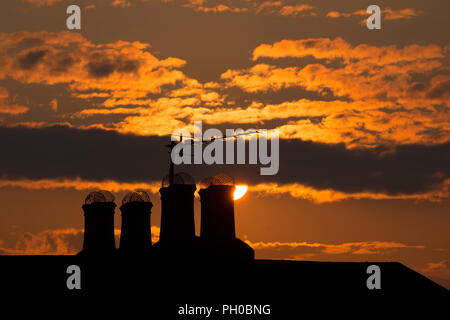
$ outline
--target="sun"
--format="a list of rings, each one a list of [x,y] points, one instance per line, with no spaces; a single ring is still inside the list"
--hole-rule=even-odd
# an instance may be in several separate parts
[[[237,200],[243,197],[246,193],[248,189],[248,186],[246,185],[236,185],[236,188],[234,194],[234,200]]]

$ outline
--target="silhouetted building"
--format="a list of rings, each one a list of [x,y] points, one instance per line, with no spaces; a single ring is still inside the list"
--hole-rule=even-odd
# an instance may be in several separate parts
[[[226,240],[235,238],[234,202],[233,196],[235,189],[235,185],[212,185],[205,189],[201,189],[199,192],[201,204],[201,226],[200,237],[206,240]]]
[[[104,254],[113,254],[115,250],[114,223],[114,212],[116,205],[114,202],[114,196],[107,191],[95,191],[97,192],[92,192],[88,195],[82,208],[84,212],[85,222],[84,240],[82,253],[87,254],[103,255]]]
[[[224,258],[231,259],[250,260],[254,259],[254,250],[246,243],[236,238],[235,231],[234,202],[234,197],[235,186],[233,178],[225,174],[219,174],[211,178],[206,179],[202,183],[204,187],[199,192],[201,204],[201,227],[200,236],[205,253],[210,258]]]
[[[142,253],[151,248],[151,210],[153,206],[147,193],[143,190],[139,190],[134,192],[130,192],[126,194],[122,201],[122,205],[120,209],[122,213],[122,221],[120,241],[120,253]]]
[[[161,215],[160,238],[159,242],[162,244],[172,244],[181,245],[184,243],[189,242],[195,239],[194,203],[194,195],[196,188],[194,180],[190,175],[183,173],[174,174],[174,180],[172,185],[168,183],[167,176],[163,181],[162,188],[160,189],[161,199]]]
[[[116,254],[114,230],[114,196],[106,191],[91,192],[87,197],[83,206],[85,225],[83,249],[80,257],[60,257],[57,261],[39,256],[20,258],[5,267],[5,257],[0,264],[6,276],[1,286],[8,289],[4,292],[22,294],[33,289],[50,288],[67,294],[71,284],[78,281],[83,291],[73,290],[69,294],[83,294],[87,289],[97,295],[101,293],[126,292],[127,296],[136,293],[140,295],[148,288],[159,288],[147,292],[153,295],[147,301],[155,301],[167,313],[166,301],[187,301],[197,297],[203,302],[212,296],[242,300],[250,295],[261,301],[275,298],[294,306],[298,299],[291,294],[293,290],[286,290],[286,282],[293,288],[301,288],[309,298],[312,294],[322,298],[324,293],[332,293],[332,297],[352,292],[364,297],[380,297],[386,295],[390,302],[393,297],[422,294],[438,294],[447,297],[448,291],[428,279],[398,263],[375,263],[382,272],[382,289],[377,293],[367,285],[371,263],[342,262],[338,263],[303,261],[254,260],[254,251],[248,244],[236,238],[234,212],[234,179],[222,173],[206,180],[199,192],[201,200],[201,237],[196,237],[194,227],[194,202],[195,183],[188,174],[170,175],[170,184],[165,180],[161,189],[162,209],[161,240],[152,247],[151,240],[151,210],[153,206],[147,193],[140,190],[128,193],[122,201],[122,229],[120,241],[120,254]],[[71,272],[67,266],[83,270],[80,280],[67,275]],[[30,277],[29,267],[33,263],[34,272]],[[41,259],[47,262],[35,263]],[[137,301],[133,295],[133,304]]]
[[[151,210],[153,206],[147,193],[141,190],[130,192],[124,196],[120,209],[122,213],[122,226],[120,238],[120,254],[131,254],[137,257],[152,253],[157,259],[187,257],[194,259],[213,259],[254,260],[254,250],[244,242],[236,238],[234,211],[234,196],[235,187],[233,178],[225,174],[219,174],[202,182],[204,187],[199,191],[201,203],[201,234],[198,238],[195,233],[194,208],[194,197],[196,186],[193,178],[185,173],[177,173],[165,177],[160,188],[161,200],[161,221],[159,241],[152,246],[151,235]],[[114,223],[114,213],[115,205],[113,195],[106,191],[98,191],[89,194],[83,207],[85,214],[85,230],[83,250],[81,253],[94,253],[103,255],[115,252]]]

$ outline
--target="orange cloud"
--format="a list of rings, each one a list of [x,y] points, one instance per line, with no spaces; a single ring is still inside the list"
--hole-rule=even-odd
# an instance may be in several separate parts
[[[0,253],[8,255],[71,255],[75,254],[81,250],[84,233],[84,229],[67,228],[69,229],[57,229],[45,230],[36,234],[29,232],[25,232],[20,234],[15,244],[11,248],[4,247],[4,242],[0,240]],[[408,245],[396,242],[376,241],[347,242],[339,244],[314,243],[302,242],[254,242],[248,240],[244,241],[248,244],[259,254],[266,250],[284,250],[287,259],[296,257],[290,257],[290,253],[287,249],[305,252],[310,251],[311,257],[320,253],[335,255],[342,254],[365,255],[371,255],[389,252],[394,249],[424,249],[424,245]],[[160,227],[156,226],[151,226],[152,243],[159,241]],[[445,262],[435,264],[431,263],[427,265],[426,273],[432,273],[437,269],[441,269]],[[117,244],[119,242],[121,231],[119,228],[115,228],[114,232]]]
[[[300,16],[308,12],[312,15],[316,15],[312,11],[315,7],[308,4],[290,5],[285,5],[283,1],[265,1],[261,3],[257,2],[241,1],[236,1],[236,5],[232,6],[233,2],[229,1],[225,4],[207,4],[211,1],[203,0],[188,0],[188,4],[184,4],[184,7],[192,8],[196,11],[206,13],[215,12],[213,13],[224,12],[231,12],[236,13],[249,12],[253,12],[256,14],[264,13],[265,14],[274,14],[282,16]]]
[[[186,80],[188,78],[178,69],[185,65],[185,60],[171,57],[163,60],[158,59],[148,51],[150,45],[137,42],[120,41],[101,45],[95,45],[77,33],[66,32],[56,33],[42,32],[32,33],[24,31],[10,34],[0,34],[0,54],[4,62],[0,68],[0,78],[9,77],[25,83],[40,83],[49,84],[66,83],[74,94],[92,94],[108,93],[110,97],[117,99],[128,97],[136,99],[145,97],[150,93],[159,93],[164,85],[173,85],[178,81]]]
[[[418,11],[413,8],[409,8],[399,9],[396,10],[389,7],[382,9],[382,19],[388,20],[411,19],[420,15],[423,12]],[[331,18],[348,18],[354,16],[367,16],[371,15],[367,13],[366,10],[358,10],[353,12],[348,13],[335,11],[331,11],[327,13],[326,17]],[[367,22],[364,19],[362,22],[363,23]]]
[[[343,142],[350,148],[357,147],[374,147],[380,144],[407,144],[416,143],[433,144],[444,143],[450,140],[449,135],[448,114],[444,112],[439,112],[427,114],[427,111],[418,110],[408,111],[392,111],[371,110],[362,115],[359,111],[352,112],[352,111],[331,115],[325,118],[319,123],[315,123],[310,120],[303,120],[291,121],[278,127],[280,131],[280,136],[320,142],[332,142],[336,143]],[[438,118],[441,114],[442,118]]]
[[[253,60],[264,58],[300,58],[311,56],[319,61],[304,66],[280,67],[264,63],[240,70],[228,70],[222,74],[219,82],[202,83],[185,75],[180,69],[187,62],[177,58],[158,59],[150,53],[148,44],[121,41],[99,45],[93,44],[79,34],[64,32],[58,34],[42,32],[37,33],[22,32],[0,35],[0,54],[6,62],[0,69],[0,78],[10,77],[26,83],[66,84],[74,97],[92,102],[92,106],[64,117],[64,121],[77,121],[76,128],[96,128],[143,135],[167,135],[200,119],[209,124],[235,123],[259,125],[264,122],[277,119],[281,137],[333,143],[343,142],[349,147],[372,147],[381,144],[404,143],[441,143],[450,140],[449,116],[448,109],[436,106],[448,106],[450,77],[441,73],[449,50],[436,45],[419,46],[411,45],[400,48],[393,46],[352,45],[340,38],[332,39],[325,38],[281,41],[258,46],[253,52]],[[249,94],[281,91],[288,88],[298,87],[322,95],[333,95],[333,99],[287,101],[276,104],[266,104],[250,97],[248,105],[238,106],[226,93],[230,87],[237,87]],[[115,121],[80,124],[87,117],[113,115],[123,116]],[[46,126],[43,122],[8,123],[9,126]],[[4,112],[20,114],[26,111],[25,107],[12,109],[3,107]],[[57,101],[52,101],[50,107],[57,110]],[[422,81],[417,81],[417,74],[422,75]],[[149,97],[149,92],[161,97]],[[319,121],[310,117],[320,117]]]
[[[382,10],[382,14],[384,14],[384,19],[387,20],[409,19],[419,16],[422,12],[421,11],[417,11],[413,8],[407,8],[395,10],[390,8],[385,8],[387,9]]]
[[[256,13],[258,14],[262,12],[264,12],[273,13],[273,9],[278,8],[276,7],[281,7],[283,3],[282,1],[265,1],[257,5],[256,9]]]
[[[324,95],[331,94],[351,101],[347,103],[341,103],[336,100],[331,103],[329,108],[321,101],[308,101],[306,105],[299,101],[285,102],[275,106],[239,108],[229,112],[229,120],[234,112],[242,120],[264,120],[265,111],[270,109],[274,118],[285,118],[284,115],[301,117],[316,116],[323,117],[320,123],[313,123],[310,119],[292,120],[279,126],[282,137],[286,137],[325,142],[344,142],[349,146],[362,146],[377,145],[381,143],[442,143],[450,140],[450,133],[448,108],[440,108],[436,106],[449,106],[450,78],[445,74],[441,74],[447,58],[447,50],[436,45],[419,46],[411,45],[400,48],[393,46],[371,46],[364,44],[353,46],[341,38],[332,39],[320,38],[319,39],[283,40],[270,45],[264,43],[253,50],[253,60],[264,58],[300,58],[311,56],[319,61],[301,67],[278,67],[267,64],[257,64],[248,69],[238,70],[228,70],[221,75],[227,87],[237,87],[248,93],[271,92],[280,91],[287,88],[298,87]],[[418,82],[413,80],[419,73],[425,80]],[[299,107],[296,113],[294,105]],[[338,62],[334,66],[331,62]]]
[[[424,249],[425,247],[421,245],[407,245],[402,243],[381,241],[349,242],[338,244],[313,243],[303,242],[253,242],[246,240],[245,242],[255,249],[257,255],[262,253],[260,251],[271,249],[284,250],[286,255],[290,256],[291,259],[297,259],[289,251],[297,250],[302,252],[302,255],[309,251],[309,258],[320,254],[329,254],[333,255],[342,254],[365,255],[373,255],[387,252],[393,249]]]
[[[8,114],[13,115],[22,114],[28,111],[29,109],[28,107],[12,105],[0,105],[0,113],[4,114]]]
[[[249,192],[254,192],[263,196],[274,195],[272,196],[286,195],[286,194],[298,199],[303,199],[311,201],[317,204],[342,201],[342,200],[355,199],[372,199],[376,200],[389,199],[407,199],[411,200],[440,201],[447,199],[450,195],[450,180],[446,180],[442,186],[436,186],[435,190],[419,194],[401,194],[393,195],[381,193],[365,192],[347,193],[329,189],[324,189],[320,190],[304,185],[295,183],[293,184],[286,184],[266,183],[249,186]]]
[[[126,183],[111,180],[101,181],[88,181],[77,178],[75,179],[43,179],[39,180],[21,179],[14,180],[0,179],[0,187],[18,187],[27,189],[38,190],[64,189],[87,190],[100,190],[98,189],[107,190],[113,192],[127,191],[141,189],[149,190],[151,193],[156,194],[161,186],[160,182],[144,183],[146,182]]]
[[[58,106],[58,100],[56,99],[52,99],[50,102],[50,106],[53,111],[56,112],[57,112]]]
[[[362,145],[393,141],[397,143],[414,143],[418,142],[433,143],[447,142],[450,138],[449,125],[450,115],[445,108],[436,108],[432,105],[448,105],[449,77],[441,75],[432,78],[428,83],[413,83],[407,73],[427,73],[441,66],[440,61],[418,62],[363,70],[363,66],[353,62],[345,67],[336,69],[317,64],[310,64],[303,68],[291,67],[278,68],[264,64],[259,64],[247,70],[229,70],[221,75],[229,87],[236,86],[249,93],[276,91],[292,87],[302,87],[307,90],[322,93],[327,87],[335,96],[351,98],[350,102],[336,100],[328,102],[303,100],[287,102],[276,105],[258,106],[254,104],[245,109],[240,108],[227,111],[216,110],[215,116],[241,123],[280,118],[320,116],[324,117],[320,123],[314,123],[309,120],[294,120],[279,126],[281,137],[286,137],[325,142],[343,142],[350,143],[358,138],[357,144]],[[198,116],[206,121],[210,121],[209,116]]]
[[[73,96],[82,99],[99,99],[94,105],[111,108],[122,105],[138,105],[148,107],[148,116],[163,111],[167,107],[161,103],[168,102],[168,106],[197,106],[214,107],[225,103],[225,97],[219,91],[220,85],[213,82],[203,83],[188,77],[180,70],[187,63],[182,59],[171,57],[161,60],[157,58],[149,52],[150,45],[142,43],[121,41],[99,45],[95,45],[77,33],[63,32],[59,33],[37,32],[39,33],[19,32],[11,34],[0,34],[0,56],[6,62],[0,66],[0,79],[7,77],[26,83],[41,83],[51,85],[60,83],[67,84],[69,90]],[[163,94],[168,97],[155,100],[147,98],[149,94]],[[50,104],[54,111],[57,107],[56,100]],[[178,126],[181,122],[175,121],[173,126]],[[132,117],[129,121],[138,121]],[[128,132],[129,127],[123,129]]]
[[[400,48],[393,46],[374,46],[363,44],[353,46],[341,38],[338,37],[334,39],[324,38],[313,38],[298,40],[282,40],[271,45],[267,44],[262,44],[253,50],[253,61],[262,58],[283,58],[290,57],[299,58],[311,56],[317,59],[325,59],[329,60],[342,59],[347,62],[349,62],[355,59],[377,65],[384,65],[394,63],[407,62],[443,58],[444,54],[442,48],[436,45],[430,45],[422,46],[414,44]]]
[[[29,109],[28,107],[18,105],[10,103],[10,98],[9,93],[6,88],[0,87],[0,114],[4,114],[15,115],[26,113]]]
[[[207,7],[201,6],[195,7],[195,10],[198,11],[206,13],[211,12],[216,12],[214,13],[221,12],[234,12],[236,13],[245,12],[249,10],[246,8],[232,8],[226,5],[220,4],[214,7]]]
[[[55,4],[61,1],[62,0],[26,0],[26,2],[34,5],[41,6],[50,6]]]
[[[5,125],[5,127],[16,127],[35,128],[43,128],[48,126],[48,124],[47,122],[39,121],[24,121],[22,122],[17,122]],[[61,123],[61,125],[66,125],[65,123]]]
[[[346,13],[335,11],[331,11],[327,13],[326,17],[333,18],[348,17],[352,16],[352,13]]]
[[[336,143],[345,142],[349,147],[364,146],[376,146],[377,144],[394,142],[403,144],[410,143],[441,143],[449,140],[449,116],[445,109],[424,108],[413,104],[406,109],[399,108],[397,103],[388,101],[380,101],[376,99],[368,99],[361,101],[346,101],[338,100],[326,101],[302,99],[295,101],[272,104],[252,103],[248,106],[231,108],[223,107],[209,108],[199,107],[191,107],[199,104],[198,100],[174,98],[161,98],[148,103],[152,107],[93,109],[86,109],[73,116],[82,118],[94,115],[121,114],[126,115],[123,121],[109,127],[109,129],[125,133],[136,133],[144,135],[170,135],[175,129],[187,127],[195,120],[201,120],[212,125],[217,125],[223,123],[233,123],[237,124],[258,123],[277,119],[282,121],[278,127],[281,138],[298,139],[329,143]],[[291,120],[306,117],[321,117],[321,122],[314,122],[309,119]],[[250,81],[242,81],[247,86]],[[147,126],[150,121],[154,126]]]
[[[29,232],[25,232],[20,235],[13,247],[4,247],[4,242],[0,240],[0,254],[7,255],[73,255],[79,252],[82,248],[84,233],[83,229],[68,228],[70,229],[55,229],[42,231],[36,234]],[[159,241],[160,228],[157,226],[151,226],[152,243]],[[121,231],[117,227],[114,231],[116,244],[119,244]]]
[[[443,261],[433,262],[428,262],[424,268],[420,268],[419,271],[430,277],[433,280],[439,283],[444,286],[448,289],[450,290],[450,260],[441,260]]]
[[[391,194],[368,192],[363,192],[347,193],[330,189],[317,189],[304,185],[296,183],[288,184],[264,183],[253,185],[249,185],[249,192],[253,192],[261,196],[274,196],[289,195],[294,198],[308,200],[318,204],[341,201],[349,199],[373,199],[377,200],[386,199],[400,199],[421,200],[437,202],[450,197],[450,180],[446,180],[441,186],[436,186],[435,190],[430,191],[418,194]],[[149,182],[137,182],[129,183],[110,180],[104,181],[89,181],[78,178],[72,179],[43,179],[39,180],[21,179],[6,179],[0,179],[0,187],[18,187],[26,189],[37,190],[69,189],[80,190],[108,190],[112,192],[117,192],[141,189],[147,190],[154,194],[158,194],[161,185],[159,181]]]
[[[126,0],[113,0],[111,3],[111,5],[115,7],[119,7],[124,8],[129,7],[131,6],[131,2]]]
[[[196,11],[206,13],[211,13],[231,12],[236,13],[247,12],[249,8],[241,7],[231,7],[228,5],[223,4],[219,4],[214,6],[205,6],[205,5],[207,1],[205,0],[188,0],[188,3],[184,4],[183,6],[185,7],[194,9]]]
[[[283,16],[294,16],[299,15],[308,11],[310,11],[314,9],[314,7],[310,5],[306,4],[303,4],[299,5],[288,5],[284,6],[280,9],[279,14]]]
[[[71,228],[69,229],[46,230],[36,234],[28,232],[21,234],[14,247],[10,248],[0,248],[1,254],[12,255],[72,255],[77,253],[82,248],[83,230]]]
[[[265,64],[258,64],[247,70],[229,70],[222,74],[221,78],[227,82],[227,86],[235,86],[251,93],[262,91],[276,91],[284,88],[295,87],[303,87],[308,90],[322,92],[328,87],[336,96],[348,96],[354,99],[375,98],[385,94],[389,98],[408,98],[407,91],[411,84],[411,74],[425,74],[437,69],[443,65],[439,60],[424,61],[419,60],[396,65],[375,66],[361,62],[350,63],[343,67],[339,68],[328,67],[321,64],[310,64],[302,68],[294,67],[279,68]],[[447,102],[443,95],[427,96],[443,103]]]

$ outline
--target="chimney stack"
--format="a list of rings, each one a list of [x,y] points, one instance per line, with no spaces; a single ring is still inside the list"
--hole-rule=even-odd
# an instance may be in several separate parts
[[[199,191],[201,206],[201,227],[200,238],[207,240],[217,240],[221,241],[235,238],[234,202],[233,195],[235,188],[234,179],[228,175],[224,174],[219,174],[211,178],[208,178],[202,181],[203,188]]]
[[[147,193],[142,190],[137,190],[137,191],[126,194],[122,201],[122,205],[120,209],[122,213],[122,221],[120,243],[120,249],[121,253],[142,253],[151,248],[151,210],[153,206]]]
[[[234,179],[228,175],[224,174],[219,174],[202,182],[203,187],[199,192],[201,204],[201,228],[200,237],[204,247],[206,256],[213,259],[254,260],[254,250],[246,243],[241,240],[236,238],[235,228],[234,205],[234,196],[235,186]]]
[[[201,205],[201,230],[200,237],[209,240],[220,240],[235,239],[235,234],[234,203],[233,196],[236,186],[226,185],[210,185],[208,188],[199,190]]]
[[[169,183],[169,177],[164,178],[162,187],[160,190],[162,205],[161,214],[160,245],[171,244],[178,245],[195,240],[194,204],[194,194],[196,190],[194,179],[189,175],[185,173],[178,173],[174,175],[172,184]]]
[[[106,255],[115,253],[114,220],[114,212],[116,205],[114,202],[114,196],[108,191],[101,190],[99,191],[92,192],[88,195],[82,208],[84,212],[85,222],[85,227],[83,248],[82,252],[87,254]]]

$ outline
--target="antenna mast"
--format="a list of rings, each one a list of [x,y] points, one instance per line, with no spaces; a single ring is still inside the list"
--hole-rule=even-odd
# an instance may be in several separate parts
[[[183,143],[183,135],[178,136],[180,137],[179,141],[177,144],[175,141],[171,141],[171,143],[165,146],[169,148],[169,186],[171,186],[174,182],[174,164],[171,156],[173,148],[179,143]],[[235,138],[235,139],[239,136],[244,136],[252,134],[259,134],[259,130],[256,130],[252,132],[241,133],[229,136],[216,137],[212,136],[210,140],[202,140],[197,143],[199,143],[206,144],[214,142],[216,140],[225,140],[231,138]],[[191,139],[191,143],[194,143],[194,141],[191,137],[187,139]],[[181,150],[181,156],[183,151],[184,150]]]
[[[175,141],[171,141],[171,143],[170,145],[166,145],[169,149],[169,186],[171,186],[173,184],[174,180],[174,164],[171,156],[173,148],[175,147],[177,143]],[[181,134],[179,142],[180,144],[183,140],[183,136]]]

